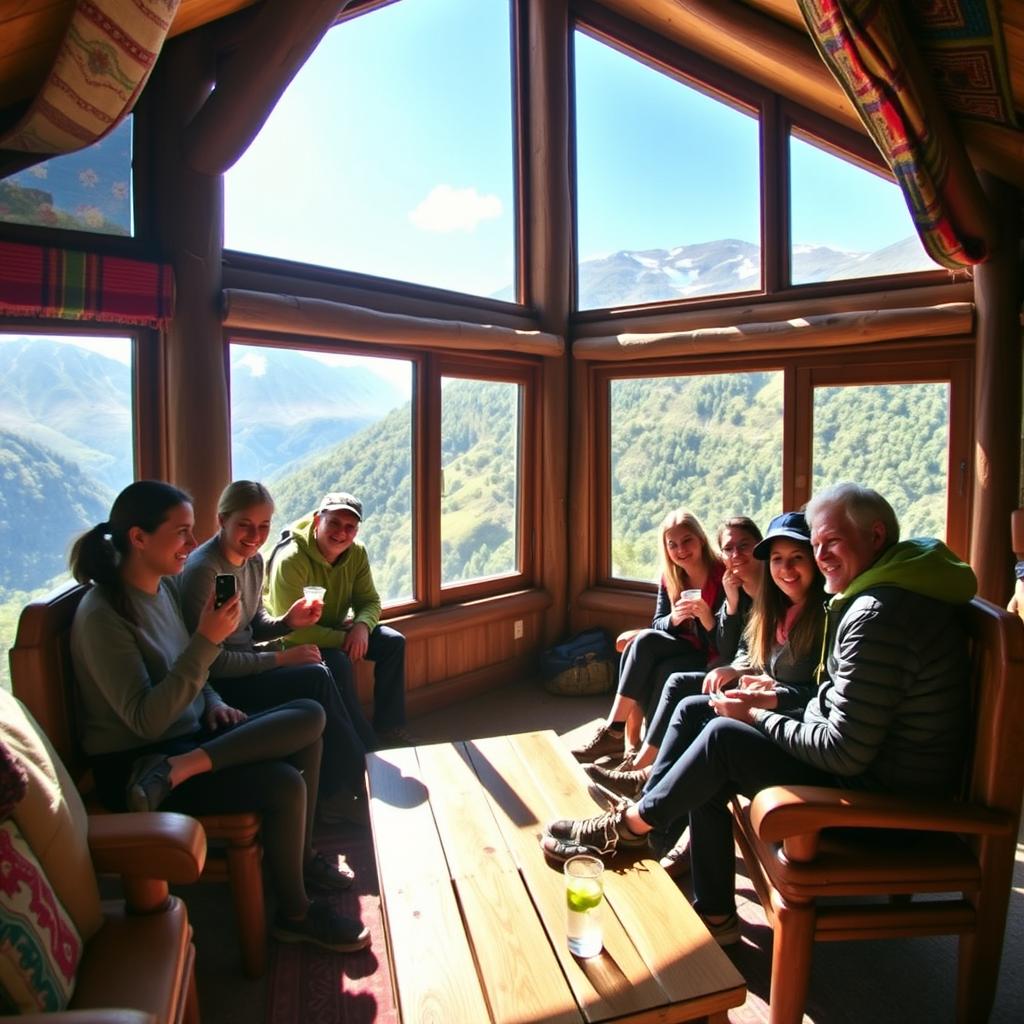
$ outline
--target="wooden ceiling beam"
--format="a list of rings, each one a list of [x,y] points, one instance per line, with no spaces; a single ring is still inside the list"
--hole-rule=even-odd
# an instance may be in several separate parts
[[[806,32],[797,31],[735,0],[600,0],[601,5],[662,35],[781,95],[842,125],[863,133],[864,128],[855,110],[819,56]]]
[[[238,45],[223,61],[218,70],[216,87],[185,130],[183,144],[186,161],[197,172],[213,176],[221,174],[231,167],[244,152],[259,131],[290,82],[350,0],[265,0],[256,15],[243,32]]]

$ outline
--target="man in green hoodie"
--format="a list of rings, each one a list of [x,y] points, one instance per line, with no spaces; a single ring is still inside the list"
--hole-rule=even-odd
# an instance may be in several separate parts
[[[937,539],[899,541],[899,525],[891,507],[876,491],[846,482],[813,497],[806,510],[816,562],[825,576],[829,598],[818,691],[799,716],[766,709],[763,690],[732,689],[713,705],[719,717],[698,732],[677,729],[678,743],[664,743],[640,800],[591,819],[561,819],[549,824],[541,844],[556,859],[596,850],[607,856],[647,844],[649,832],[656,845],[669,844],[689,818],[695,907],[721,945],[740,939],[735,908],[733,838],[728,800],[737,792],[749,796],[770,785],[824,785],[903,793],[942,794],[956,790],[966,748],[969,665],[960,609],[976,592],[975,574]]]
[[[375,587],[365,546],[355,541],[363,518],[362,503],[350,493],[334,492],[324,495],[315,512],[293,523],[271,553],[264,588],[264,604],[272,616],[303,598],[305,587],[323,587],[323,611],[317,624],[293,631],[283,639],[288,646],[316,643],[334,676],[356,729],[367,749],[407,744],[413,741],[405,729],[404,635],[379,623],[382,602]],[[374,703],[372,731],[364,716],[356,695],[352,664],[365,658],[374,661]]]

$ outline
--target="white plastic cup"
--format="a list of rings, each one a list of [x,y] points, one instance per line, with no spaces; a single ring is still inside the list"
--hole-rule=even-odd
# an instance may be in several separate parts
[[[565,861],[563,868],[566,885],[567,911],[567,941],[570,952],[577,957],[586,958],[597,956],[603,948],[602,918],[603,892],[602,876],[604,863],[597,857],[590,855],[577,855]]]
[[[304,600],[309,604],[317,603],[322,605],[326,592],[326,588],[318,586],[306,586],[303,590]]]
[[[700,600],[702,595],[701,589],[697,588],[687,589],[682,591],[682,599],[685,601],[693,601]]]

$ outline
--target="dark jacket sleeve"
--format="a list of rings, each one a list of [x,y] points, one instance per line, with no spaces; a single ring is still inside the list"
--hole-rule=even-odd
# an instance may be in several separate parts
[[[671,633],[676,633],[677,629],[671,622],[672,605],[663,578],[659,583],[656,602],[656,606],[651,628]]]

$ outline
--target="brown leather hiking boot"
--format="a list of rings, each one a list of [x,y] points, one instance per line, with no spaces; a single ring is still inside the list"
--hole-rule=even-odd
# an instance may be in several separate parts
[[[609,755],[621,758],[624,753],[624,732],[614,733],[610,731],[603,724],[597,727],[593,735],[582,744],[575,747],[571,750],[572,755],[582,763],[590,763],[601,757]]]

